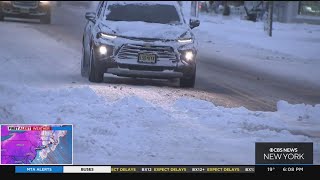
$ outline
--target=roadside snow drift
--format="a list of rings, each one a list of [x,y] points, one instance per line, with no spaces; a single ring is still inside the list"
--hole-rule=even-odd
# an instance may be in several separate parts
[[[320,26],[307,24],[288,24],[276,22],[273,23],[273,36],[269,37],[263,30],[263,22],[253,22],[239,19],[239,17],[225,17],[200,14],[201,24],[199,27],[194,29],[195,34],[199,42],[200,47],[199,50],[202,55],[220,57],[213,60],[220,61],[231,66],[237,66],[260,73],[271,75],[277,77],[283,78],[303,84],[309,84],[312,86],[320,87],[320,80],[319,82],[320,72],[319,70],[320,66]]]
[[[0,84],[0,123],[47,123],[51,124],[58,123],[74,124],[74,164],[254,164],[255,142],[315,142],[314,147],[319,147],[320,111],[320,105],[313,106],[305,105],[291,105],[283,101],[278,102],[278,112],[255,112],[242,108],[229,108],[219,107],[209,102],[195,99],[182,98],[165,107],[153,104],[137,96],[128,96],[115,101],[97,95],[94,90],[86,86],[75,88],[67,88],[52,90],[44,90],[28,87],[22,87]],[[319,164],[319,148],[315,148],[314,162]]]

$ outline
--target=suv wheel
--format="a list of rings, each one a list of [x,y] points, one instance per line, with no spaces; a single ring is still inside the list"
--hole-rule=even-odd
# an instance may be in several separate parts
[[[193,74],[188,74],[188,76],[184,75],[184,77],[180,78],[180,87],[193,88],[195,84],[196,74],[196,69],[193,69],[195,70],[191,73]]]
[[[87,77],[88,73],[88,68],[86,64],[87,60],[86,62],[85,56],[85,52],[83,47],[82,49],[82,53],[81,62],[81,76],[83,77]]]
[[[49,10],[46,15],[42,16],[40,19],[40,23],[45,24],[51,24],[51,13]]]
[[[102,67],[98,65],[96,59],[95,61],[93,49],[91,48],[90,58],[89,75],[89,81],[91,82],[95,82],[99,83],[103,81],[104,74],[103,67]]]
[[[2,12],[1,11],[1,4],[0,6],[0,21],[3,21],[4,20],[4,16]]]

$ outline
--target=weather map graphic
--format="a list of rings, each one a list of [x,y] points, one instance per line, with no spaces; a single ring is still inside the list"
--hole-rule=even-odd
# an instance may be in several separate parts
[[[73,158],[72,151],[73,141],[72,132],[73,130],[72,125],[18,125],[1,125],[1,164],[73,164]]]

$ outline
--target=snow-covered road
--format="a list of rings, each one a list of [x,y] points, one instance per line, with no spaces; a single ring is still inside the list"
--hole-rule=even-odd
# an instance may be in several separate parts
[[[106,83],[100,84],[90,83],[80,76],[80,41],[84,20],[81,8],[73,10],[71,6],[64,6],[55,10],[53,25],[32,24],[8,21],[0,23],[0,123],[63,123],[74,124],[74,164],[242,164],[254,164],[254,142],[314,142],[314,163],[320,164],[320,105],[291,105],[280,99],[316,104],[318,95],[312,90],[300,88],[293,90],[290,84],[274,81],[266,76],[261,80],[256,81],[256,74],[252,74],[236,67],[230,67],[211,60],[217,56],[202,55],[199,67],[196,89],[182,89],[166,86],[175,86],[175,82],[166,82],[151,80],[121,79],[111,78],[105,79]],[[244,106],[251,109],[276,109],[275,112],[252,111],[243,107],[235,108],[227,107]]]
[[[151,80],[118,79],[108,78],[104,80],[109,83],[141,85],[150,85],[159,91],[167,90],[173,88],[160,88],[164,86],[174,87],[175,93],[191,95],[206,100],[210,100],[215,99],[214,104],[230,107],[238,107],[243,106],[251,110],[265,110],[272,111],[276,110],[276,103],[280,100],[285,100],[294,104],[299,103],[316,104],[320,103],[320,87],[316,87],[315,84],[308,83],[295,76],[290,77],[279,68],[285,67],[285,63],[277,62],[270,64],[275,60],[269,62],[264,59],[266,55],[272,57],[284,55],[269,50],[258,48],[248,48],[247,44],[243,45],[240,43],[235,44],[229,41],[224,41],[223,36],[219,34],[221,30],[218,31],[219,36],[214,36],[208,23],[204,19],[202,25],[194,30],[199,40],[200,50],[197,68],[196,89],[185,91],[180,89],[176,89],[178,83],[174,82],[159,81]],[[53,9],[53,23],[50,25],[40,25],[36,24],[29,26],[43,33],[66,45],[70,48],[77,51],[78,55],[81,49],[81,42],[83,30],[86,21],[83,14],[91,9],[80,6],[63,5],[62,7]],[[299,66],[294,62],[288,64],[291,76]],[[303,71],[295,74],[315,74],[316,65],[314,65],[311,71]],[[208,32],[202,32],[207,26]],[[273,67],[278,70],[269,71]],[[231,22],[225,24],[229,27]],[[95,5],[90,8],[95,10]],[[309,77],[310,75],[300,76],[303,77]],[[208,37],[213,39],[204,39]],[[215,26],[214,22],[211,26]],[[228,40],[228,36],[224,39]],[[261,61],[261,66],[258,66]]]

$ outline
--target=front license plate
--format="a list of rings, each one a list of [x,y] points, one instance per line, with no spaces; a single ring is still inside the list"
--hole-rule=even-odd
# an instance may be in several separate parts
[[[156,63],[156,61],[157,59],[155,54],[139,54],[138,58],[138,62],[141,63]]]
[[[29,13],[29,9],[23,8],[19,10],[21,11],[19,12],[24,13]]]

